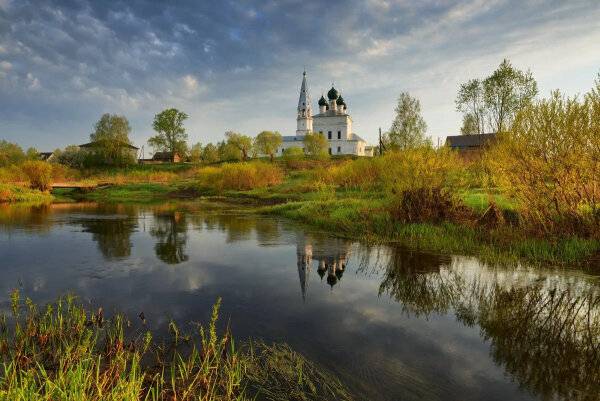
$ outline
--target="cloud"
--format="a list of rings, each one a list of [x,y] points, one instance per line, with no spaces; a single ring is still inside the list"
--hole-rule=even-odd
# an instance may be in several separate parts
[[[32,73],[27,73],[26,79],[27,87],[30,90],[37,90],[41,87],[39,79],[31,74]]]
[[[288,134],[295,131],[295,109],[302,70],[306,65],[313,94],[319,93],[335,81],[351,108],[356,133],[376,142],[377,128],[389,125],[398,92],[408,90],[421,99],[430,134],[442,136],[459,131],[460,117],[453,107],[456,87],[467,78],[488,75],[505,56],[520,68],[531,68],[543,93],[558,86],[570,93],[582,92],[591,85],[600,63],[596,42],[600,41],[600,10],[593,0],[569,2],[517,2],[513,0],[475,1],[331,0],[326,7],[317,1],[305,1],[300,12],[295,2],[224,2],[217,5],[187,0],[166,4],[149,0],[139,0],[117,8],[107,2],[51,0],[42,5],[32,0],[0,1],[0,61],[11,64],[10,71],[0,65],[0,133],[11,131],[8,139],[30,141],[22,145],[63,145],[76,142],[77,135],[87,134],[90,125],[103,112],[126,114],[132,122],[134,141],[145,142],[152,115],[166,107],[180,107],[189,114],[190,139],[204,142],[219,140],[226,129],[234,129],[253,134],[267,127]],[[56,120],[56,125],[47,125],[48,115]],[[71,124],[68,134],[60,124]]]
[[[198,79],[192,75],[188,74],[184,76],[183,75],[182,79],[184,86],[184,90],[189,94],[195,94],[199,91],[199,86]]]

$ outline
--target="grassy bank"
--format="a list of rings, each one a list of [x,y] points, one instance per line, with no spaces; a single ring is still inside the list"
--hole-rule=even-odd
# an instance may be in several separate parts
[[[259,212],[279,215],[328,230],[332,235],[395,242],[409,247],[432,251],[478,255],[491,260],[518,261],[571,265],[587,263],[600,255],[600,242],[594,234],[586,236],[565,233],[547,234],[528,230],[521,219],[519,204],[509,193],[498,188],[484,187],[480,171],[471,165],[464,165],[451,152],[426,150],[396,154],[374,159],[311,161],[304,160],[298,165],[281,160],[274,163],[258,162],[202,166],[141,166],[126,170],[97,171],[86,179],[113,184],[87,193],[61,193],[59,195],[100,202],[137,203],[161,202],[168,199],[203,197],[257,205]],[[425,196],[438,188],[450,195],[437,199],[419,197],[415,189],[426,187]],[[481,222],[492,204],[501,221]],[[409,195],[408,211],[401,203]]]
[[[5,202],[19,202],[38,203],[49,202],[53,200],[53,196],[48,192],[44,192],[26,187],[21,185],[11,184],[4,184],[0,183],[0,203]]]
[[[365,199],[334,199],[322,201],[298,201],[277,205],[262,207],[259,212],[278,215],[321,228],[334,235],[356,238],[379,242],[392,242],[412,248],[438,252],[477,255],[490,262],[507,262],[511,263],[523,260],[533,263],[558,265],[565,264],[572,265],[586,262],[600,250],[600,241],[575,237],[554,239],[543,239],[530,237],[523,233],[508,227],[492,229],[448,223],[437,224],[421,223],[406,224],[394,221],[384,207],[383,201],[376,201]]]
[[[283,344],[268,345],[260,341],[241,345],[236,343],[228,329],[219,335],[217,328],[220,300],[214,306],[210,322],[192,334],[186,334],[172,321],[169,326],[172,337],[167,341],[156,340],[152,333],[142,328],[132,332],[133,323],[121,315],[106,319],[101,308],[95,312],[86,311],[72,296],[40,308],[29,300],[21,302],[18,291],[12,294],[12,315],[0,317],[0,399],[13,401],[64,400],[130,401],[137,400],[330,400],[351,400],[349,393],[337,379]]]

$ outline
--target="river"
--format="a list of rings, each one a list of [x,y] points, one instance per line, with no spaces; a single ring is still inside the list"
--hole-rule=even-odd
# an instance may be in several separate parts
[[[92,308],[103,306],[108,313],[118,311],[135,317],[143,311],[149,328],[164,333],[171,318],[181,324],[208,321],[211,306],[219,296],[222,300],[221,324],[229,323],[235,337],[285,342],[336,375],[361,400],[600,400],[600,277],[581,271],[484,264],[475,257],[433,254],[389,246],[373,246],[343,239],[275,217],[258,216],[243,209],[199,202],[171,202],[159,205],[52,204],[40,206],[0,205],[0,310],[10,309],[9,292],[16,287],[36,302],[47,302],[71,292]]]

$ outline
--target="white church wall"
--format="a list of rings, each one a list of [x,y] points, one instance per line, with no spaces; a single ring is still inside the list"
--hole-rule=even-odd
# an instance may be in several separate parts
[[[322,133],[327,138],[333,140],[338,139],[338,132],[340,133],[341,139],[349,139],[352,133],[352,119],[347,115],[340,115],[338,116],[315,116],[313,119],[313,131]],[[328,137],[329,132],[331,132],[331,138]]]

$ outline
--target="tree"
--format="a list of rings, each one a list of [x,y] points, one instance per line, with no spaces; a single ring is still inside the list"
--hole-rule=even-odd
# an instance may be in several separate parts
[[[22,149],[19,145],[9,142],[5,140],[0,140],[0,167],[21,163],[25,159],[25,155]]]
[[[463,128],[467,127],[467,134],[481,134],[485,133],[485,127],[486,111],[484,99],[484,91],[483,82],[478,79],[473,79],[461,85],[455,102],[458,111],[463,112]]]
[[[135,158],[131,152],[129,136],[131,129],[128,121],[125,116],[113,115],[107,113],[102,115],[100,119],[94,126],[94,132],[90,135],[92,155],[92,162],[97,164],[114,165],[123,165],[135,162]]]
[[[327,149],[329,144],[327,140],[323,134],[314,132],[310,132],[306,134],[305,133],[303,141],[305,149],[306,154],[318,158],[327,156]]]
[[[396,116],[387,135],[389,141],[392,148],[403,149],[418,147],[428,142],[424,136],[427,126],[421,115],[421,108],[419,100],[413,97],[407,92],[402,92],[398,99],[398,103],[395,109]]]
[[[55,156],[58,163],[69,167],[76,168],[80,168],[84,166],[85,160],[85,156],[78,146],[74,145],[68,145],[63,151],[57,150],[54,152],[56,156]]]
[[[518,111],[527,105],[530,104],[537,94],[537,84],[530,71],[524,72],[513,67],[508,60],[504,59],[497,69],[488,77],[483,81],[484,99],[490,126],[494,132],[503,132],[509,130]]]
[[[484,133],[480,129],[478,122],[477,117],[470,113],[463,114],[463,124],[461,128],[461,135],[474,135]]]
[[[214,163],[218,161],[219,161],[219,153],[217,148],[214,144],[210,143],[208,143],[202,150],[201,158],[204,163]]]
[[[170,152],[173,161],[176,153],[183,157],[187,152],[187,147],[186,143],[187,137],[183,123],[188,117],[188,115],[174,108],[169,108],[154,116],[153,128],[158,134],[150,138],[147,142],[156,150]]]
[[[40,158],[39,151],[33,147],[31,147],[26,150],[25,155],[27,160],[39,160]]]
[[[193,163],[199,163],[202,157],[202,147],[201,143],[196,143],[191,147],[189,157],[190,155],[190,161]]]
[[[280,133],[276,131],[275,132],[269,131],[263,131],[258,134],[254,141],[254,145],[257,151],[262,154],[269,156],[272,162],[274,158],[274,155],[277,151],[282,142],[282,137]]]
[[[305,155],[303,150],[301,148],[297,147],[292,147],[285,149],[282,156],[285,161],[294,161],[303,159]]]
[[[248,136],[238,133],[231,131],[226,131],[225,135],[228,144],[236,148],[241,152],[241,156],[242,160],[247,160],[248,156],[252,149],[252,139]]]
[[[241,152],[237,147],[230,143],[225,141],[222,141],[217,144],[219,159],[221,161],[240,161],[243,157]]]

